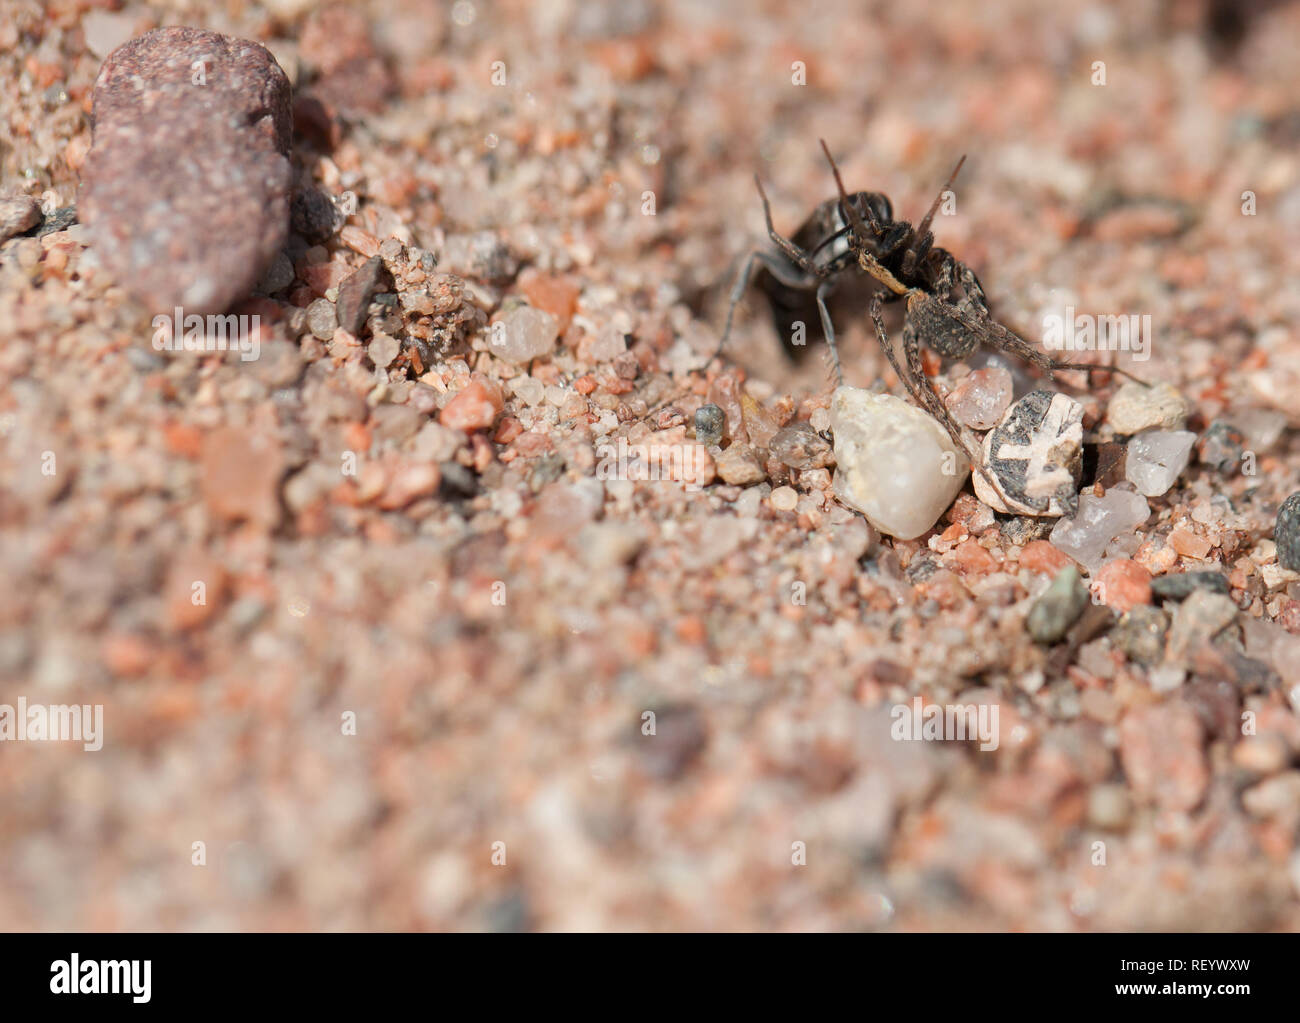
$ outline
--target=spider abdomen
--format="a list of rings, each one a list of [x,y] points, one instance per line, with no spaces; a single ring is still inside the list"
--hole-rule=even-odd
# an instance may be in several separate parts
[[[908,297],[907,314],[910,328],[935,351],[948,358],[960,359],[970,355],[980,346],[979,335],[968,327],[959,311],[924,292],[914,291]]]

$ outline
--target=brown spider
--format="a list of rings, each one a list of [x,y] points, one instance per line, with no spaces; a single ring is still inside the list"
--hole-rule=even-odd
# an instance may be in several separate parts
[[[1118,373],[1135,380],[1139,379],[1118,367],[1058,361],[1042,352],[993,318],[983,288],[973,271],[935,243],[930,227],[945,191],[950,188],[966,157],[961,158],[945,186],[918,225],[880,215],[891,208],[886,197],[883,203],[865,201],[860,197],[879,193],[847,194],[837,166],[824,140],[820,142],[837,183],[840,226],[808,253],[775,231],[769,202],[760,180],[755,178],[763,205],[769,237],[799,274],[804,287],[822,289],[819,283],[847,269],[843,254],[851,254],[861,269],[885,287],[872,297],[869,311],[881,346],[895,372],[915,400],[940,422],[961,450],[969,451],[960,429],[923,371],[920,348],[922,342],[945,357],[965,359],[984,343],[1029,361],[1049,374],[1063,370]],[[881,313],[882,303],[906,300],[902,342],[908,371],[903,370],[886,331]],[[843,382],[838,352],[831,346],[837,380]],[[821,251],[831,246],[836,258],[816,258]],[[984,472],[977,457],[971,460]]]

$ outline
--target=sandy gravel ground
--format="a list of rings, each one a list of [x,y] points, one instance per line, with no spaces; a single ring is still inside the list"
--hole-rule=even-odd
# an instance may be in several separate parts
[[[77,198],[95,74],[112,46],[161,24],[197,25],[265,43],[296,85],[295,188],[332,197],[347,222],[321,244],[297,221],[277,279],[235,311],[263,317],[259,359],[154,350],[150,314],[104,273],[84,224],[0,244],[0,703],[103,705],[103,749],[67,742],[0,743],[0,926],[9,929],[1295,929],[1300,923],[1300,577],[1278,565],[1272,530],[1279,503],[1300,484],[1300,254],[1300,4],[1256,4],[1238,21],[1197,2],[764,3],[364,2],[330,10],[302,0],[215,4],[0,1],[0,186],[41,200],[51,222]],[[1120,553],[1114,592],[1060,644],[1035,643],[1025,618],[1065,559],[1033,520],[988,516],[970,493],[918,541],[878,539],[831,495],[831,472],[762,462],[765,481],[749,486],[597,478],[604,443],[690,443],[695,410],[715,401],[762,447],[777,427],[823,416],[831,393],[819,348],[790,364],[758,292],[741,307],[728,359],[710,364],[737,260],[764,237],[753,173],[766,181],[778,227],[791,232],[832,190],[816,139],[831,143],[850,186],[887,192],[898,215],[918,218],[963,152],[954,213],[937,218],[938,241],[978,271],[998,315],[1031,338],[1053,310],[1151,315],[1155,338],[1139,374],[1182,391],[1195,433],[1222,419],[1240,430],[1252,472],[1194,461]],[[893,740],[891,710],[913,701],[998,707],[1000,744]],[[1163,601],[1168,640],[1146,662],[1120,612],[1155,603],[1148,579],[1210,568],[1228,579],[1231,603]],[[901,392],[852,288],[834,302],[849,383]],[[339,285],[376,253],[392,278],[358,334],[335,326]],[[525,303],[558,338],[549,354],[517,364],[491,348],[494,322],[525,333]],[[1089,430],[1101,430],[1117,381],[1071,375]],[[932,363],[942,383],[968,370]]]

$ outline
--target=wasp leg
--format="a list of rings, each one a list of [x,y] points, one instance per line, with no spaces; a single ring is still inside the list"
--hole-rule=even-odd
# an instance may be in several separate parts
[[[755,180],[763,205],[764,213],[768,234],[773,243],[778,246],[790,261],[806,274],[818,280],[828,276],[827,268],[818,268],[809,255],[777,232],[772,219],[769,200],[760,180],[756,174]]]
[[[807,289],[813,282],[783,259],[757,248],[747,256],[733,285],[729,298],[729,306],[722,335],[710,360],[720,357],[729,339],[735,310],[749,288],[756,262],[760,263],[778,282],[789,288],[799,290]]]
[[[822,329],[828,345],[834,368],[836,384],[837,388],[843,385],[843,370],[837,347],[833,325],[825,301],[826,296],[832,288],[832,283],[829,279],[819,285],[816,292],[816,301],[821,321]]]

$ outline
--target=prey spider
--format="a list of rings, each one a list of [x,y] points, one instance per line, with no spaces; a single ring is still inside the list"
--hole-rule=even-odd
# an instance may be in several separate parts
[[[884,287],[872,296],[869,311],[881,348],[910,395],[945,428],[960,450],[969,450],[960,429],[924,373],[920,348],[922,341],[942,356],[961,360],[984,344],[1025,359],[1049,374],[1064,370],[1119,373],[1137,381],[1132,374],[1118,367],[1054,360],[993,318],[984,291],[975,273],[946,250],[935,245],[930,227],[945,192],[952,185],[966,158],[962,158],[918,226],[892,218],[891,202],[880,193],[862,192],[847,195],[837,166],[824,140],[820,142],[837,184],[838,199],[833,199],[838,225],[826,216],[811,218],[799,234],[820,237],[811,252],[779,234],[774,228],[768,197],[757,175],[755,180],[763,205],[768,235],[790,265],[788,269],[760,253],[751,254],[732,294],[732,304],[717,355],[728,337],[732,313],[757,259],[775,274],[781,268],[790,287],[816,288],[817,302],[839,385],[844,379],[824,298],[833,280],[854,264]],[[906,301],[903,330],[904,370],[885,329],[881,308],[886,302]]]

